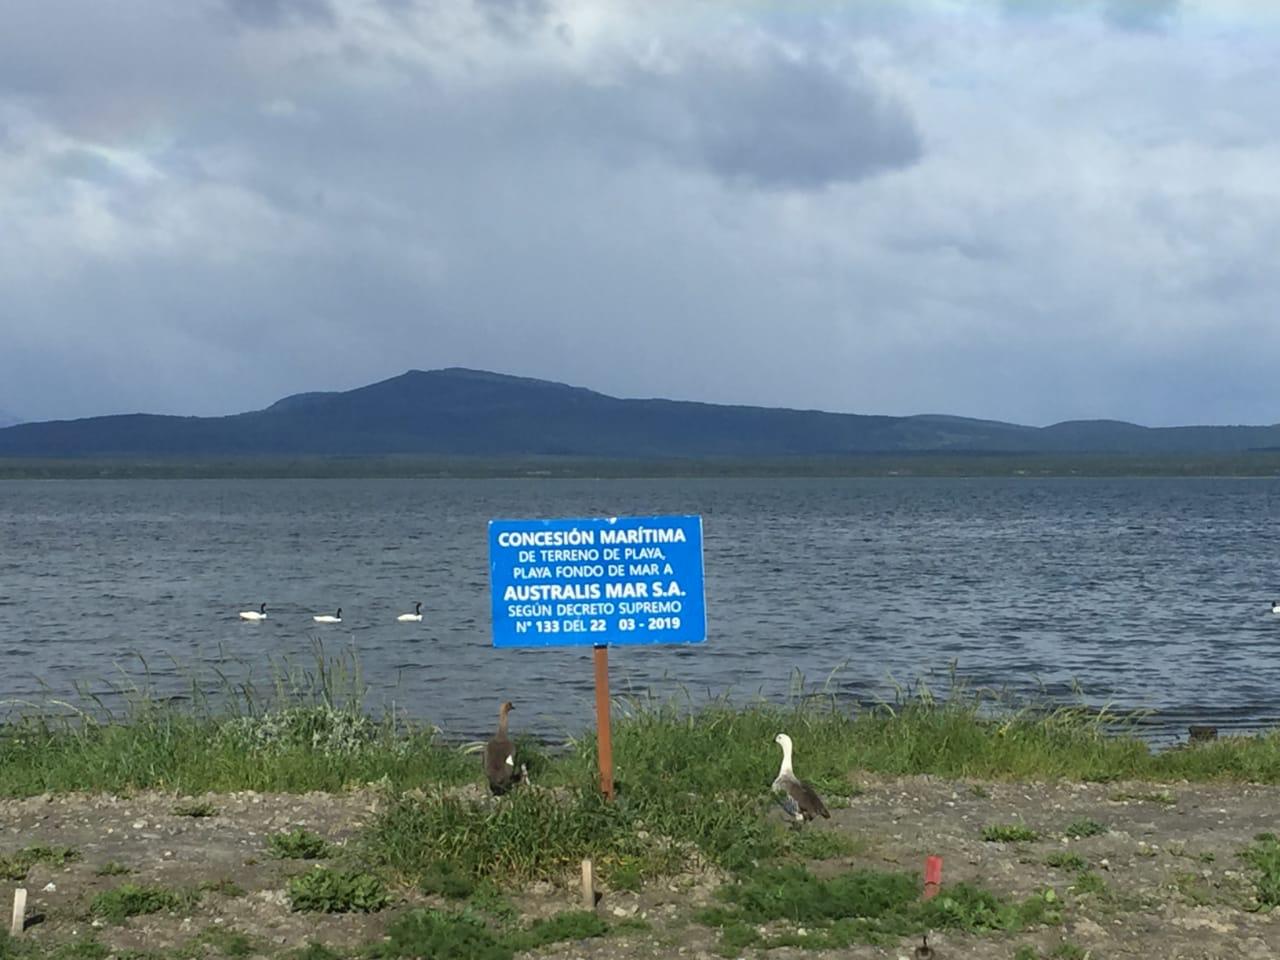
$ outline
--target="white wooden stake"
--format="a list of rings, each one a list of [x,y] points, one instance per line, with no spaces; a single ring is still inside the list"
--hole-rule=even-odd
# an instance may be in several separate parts
[[[15,938],[24,933],[27,893],[26,888],[16,888],[15,893],[10,934]]]
[[[583,859],[582,864],[582,901],[585,909],[594,911],[596,906],[593,867],[591,859]]]

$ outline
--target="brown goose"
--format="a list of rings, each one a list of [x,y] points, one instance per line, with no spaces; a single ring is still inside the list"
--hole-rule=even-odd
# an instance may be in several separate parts
[[[772,790],[781,795],[781,802],[785,811],[798,823],[813,819],[817,816],[829,818],[829,813],[823,801],[812,787],[795,776],[792,767],[792,741],[786,733],[779,733],[774,740],[782,747],[783,755],[780,770],[772,785]]]
[[[500,708],[497,732],[486,744],[484,755],[485,771],[493,795],[504,795],[521,777],[515,766],[515,747],[508,735],[508,714],[514,708],[512,702],[504,702]]]

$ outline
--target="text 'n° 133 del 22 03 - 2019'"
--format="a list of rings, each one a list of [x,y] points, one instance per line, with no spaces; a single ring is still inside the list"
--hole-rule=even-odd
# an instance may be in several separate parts
[[[701,517],[695,516],[520,520],[491,520],[489,538],[494,646],[610,645],[702,642],[706,636],[706,626]]]

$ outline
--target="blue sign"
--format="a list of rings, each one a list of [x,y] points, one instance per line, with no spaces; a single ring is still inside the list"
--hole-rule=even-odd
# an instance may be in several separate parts
[[[494,647],[691,643],[705,641],[706,632],[701,519],[698,515],[538,520],[492,520],[489,525],[489,539]]]

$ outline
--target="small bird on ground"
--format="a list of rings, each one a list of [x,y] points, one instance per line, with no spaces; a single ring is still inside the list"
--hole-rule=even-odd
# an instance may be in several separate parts
[[[797,778],[792,767],[792,740],[786,733],[779,733],[774,740],[782,747],[783,755],[779,772],[772,785],[772,790],[780,796],[783,808],[796,824],[813,819],[818,816],[829,819],[830,815],[824,803],[813,787]]]
[[[239,618],[243,620],[252,621],[258,621],[267,619],[266,606],[265,602],[260,605],[259,611],[243,611],[239,612]]]
[[[484,754],[485,772],[493,795],[499,796],[508,792],[516,782],[527,781],[527,769],[522,763],[518,771],[515,765],[515,747],[508,734],[508,714],[515,707],[508,700],[500,706],[498,727],[496,733],[486,744]]]
[[[935,951],[927,944],[927,935],[922,935],[922,944],[914,949],[914,956],[915,960],[933,960],[936,956]]]

